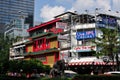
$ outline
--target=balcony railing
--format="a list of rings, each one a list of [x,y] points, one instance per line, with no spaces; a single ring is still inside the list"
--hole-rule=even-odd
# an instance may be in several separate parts
[[[31,52],[23,54],[25,56],[33,55],[37,55],[46,53],[55,52],[60,51],[56,48],[53,48],[49,49],[36,52]]]
[[[37,34],[31,37],[31,38],[35,38],[45,36],[49,34],[54,34],[50,32],[42,32],[44,33]]]

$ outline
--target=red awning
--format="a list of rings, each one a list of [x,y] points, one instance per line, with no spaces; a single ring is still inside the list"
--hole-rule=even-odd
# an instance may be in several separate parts
[[[113,65],[113,63],[113,62],[106,63],[104,62],[94,62],[91,61],[87,62],[72,62],[68,63],[69,66],[73,66],[82,65]],[[115,63],[114,63],[115,66],[117,64]]]

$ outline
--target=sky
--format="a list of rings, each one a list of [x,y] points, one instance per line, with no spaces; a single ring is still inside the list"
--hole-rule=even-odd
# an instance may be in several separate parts
[[[119,15],[120,13],[120,0],[35,0],[35,4],[34,21],[37,22],[44,22],[54,19],[54,15],[55,16],[68,11],[72,12],[77,11],[78,14],[82,13],[86,13],[85,12],[86,9],[88,12],[89,13],[95,12],[96,7],[97,8],[100,10],[97,12],[108,12],[108,10],[111,10],[111,13],[116,13],[116,11],[119,11]]]

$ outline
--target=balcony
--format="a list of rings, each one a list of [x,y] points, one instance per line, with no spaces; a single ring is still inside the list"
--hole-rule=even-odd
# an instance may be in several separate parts
[[[36,52],[31,52],[23,54],[25,56],[29,56],[42,54],[53,52],[57,52],[60,51],[56,48],[53,48],[49,49]]]
[[[58,34],[53,34],[51,35],[46,37],[47,39],[57,37]]]
[[[45,36],[49,34],[54,34],[50,32],[43,32],[45,33],[37,34],[31,37],[32,39],[40,37]]]

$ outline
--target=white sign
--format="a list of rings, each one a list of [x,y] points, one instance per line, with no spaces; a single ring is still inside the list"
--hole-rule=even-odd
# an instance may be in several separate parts
[[[60,44],[60,48],[66,48],[70,47],[70,43],[69,43],[66,41],[61,41]]]
[[[58,35],[58,39],[61,40],[68,40],[68,36],[62,35]]]
[[[72,48],[78,52],[88,51],[92,51],[92,50],[96,51],[96,46],[79,46]]]
[[[66,29],[67,27],[67,23],[60,22],[56,22],[56,28]]]
[[[69,51],[67,50],[63,50],[65,51],[60,51],[60,58],[66,60],[68,59]]]

